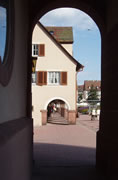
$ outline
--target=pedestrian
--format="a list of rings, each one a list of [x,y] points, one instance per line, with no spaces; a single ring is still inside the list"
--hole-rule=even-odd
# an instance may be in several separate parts
[[[91,118],[91,120],[95,120],[96,113],[95,109],[92,109]]]
[[[99,121],[100,115],[100,109],[97,109],[97,118]]]

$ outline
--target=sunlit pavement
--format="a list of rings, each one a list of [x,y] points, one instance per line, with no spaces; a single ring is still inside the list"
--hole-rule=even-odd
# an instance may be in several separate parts
[[[95,165],[96,143],[96,133],[95,131],[96,127],[93,131],[90,127],[87,127],[87,125],[82,125],[82,123],[77,120],[77,124],[75,125],[55,125],[49,124],[45,126],[34,128],[34,161],[35,159],[34,167],[33,180],[44,179],[42,180],[49,179],[53,180],[58,179],[68,179],[72,180],[79,179],[83,180],[102,179],[102,177],[96,173]],[[80,116],[81,122],[82,120],[81,118],[86,118]]]
[[[95,132],[97,132],[99,129],[99,121],[96,116],[95,120],[91,120],[91,115],[81,115],[81,113],[78,119],[77,117],[77,124],[80,124],[88,128],[89,129],[90,129]]]

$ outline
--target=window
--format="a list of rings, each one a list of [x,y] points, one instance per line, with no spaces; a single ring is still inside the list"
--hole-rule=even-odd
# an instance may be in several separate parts
[[[50,34],[53,35],[54,35],[54,31],[50,31]]]
[[[48,84],[59,85],[67,85],[67,72],[57,72],[51,71],[53,72],[48,72]]]
[[[32,73],[32,83],[36,83],[36,73]]]
[[[45,56],[45,45],[43,44],[32,44],[32,56]]]
[[[38,54],[39,51],[38,50],[38,44],[33,44],[32,47],[32,56],[38,56],[39,52]]]
[[[0,61],[3,63],[5,51],[6,43],[6,39],[7,33],[6,35],[7,23],[7,13],[6,8],[0,6]]]
[[[37,72],[36,73],[36,84],[40,86],[45,85],[67,85],[67,72],[60,72],[52,71],[48,72],[44,71],[39,71]]]
[[[2,84],[4,86],[8,85],[9,81],[10,80],[13,66],[13,62],[14,58],[13,59],[14,51],[14,0],[0,0],[0,84]]]
[[[48,84],[60,84],[60,72],[48,72]]]

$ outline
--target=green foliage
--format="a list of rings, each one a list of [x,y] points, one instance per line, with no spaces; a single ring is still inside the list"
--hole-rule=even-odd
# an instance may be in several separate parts
[[[88,94],[88,99],[86,100],[98,100],[98,97],[96,88],[92,87],[94,86],[92,85],[90,90]]]
[[[82,94],[79,94],[78,97],[78,102],[80,102],[81,101],[83,97],[82,98]]]

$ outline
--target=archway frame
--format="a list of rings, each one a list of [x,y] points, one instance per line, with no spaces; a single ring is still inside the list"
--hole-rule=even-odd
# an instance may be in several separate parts
[[[40,6],[36,6],[37,3],[38,5],[38,2],[33,3],[33,0],[32,3],[32,7],[33,7],[31,19],[31,29],[30,34],[31,32],[30,40],[30,44],[32,44],[32,40],[33,32],[35,26],[41,17],[50,11],[59,8],[74,8],[82,11],[89,15],[94,21],[98,27],[100,32],[101,38],[101,91],[102,89],[102,73],[103,75],[102,68],[102,60],[104,55],[102,50],[104,45],[104,39],[106,32],[105,19],[104,15],[99,13],[99,9],[101,9],[101,6],[98,2],[97,6],[96,3],[94,8],[93,4],[95,3],[90,4],[90,3],[83,2],[83,0],[77,0],[79,1],[74,0],[72,1],[60,0],[56,0],[58,1],[48,2],[44,6],[43,5],[41,9]],[[101,107],[102,105],[102,95],[101,97]],[[31,63],[30,65],[30,73],[31,71]],[[104,3],[102,8],[103,9],[104,7]],[[31,50],[31,45],[30,48]],[[29,101],[28,102],[29,104]]]
[[[68,100],[67,102],[64,98],[60,97],[54,97],[50,99],[46,102],[46,103],[44,107],[44,111],[45,109],[46,111],[49,104],[50,103],[55,100],[60,100],[63,101],[67,106],[69,111],[71,108],[68,102]]]
[[[101,37],[101,112],[103,115],[104,111],[104,107],[103,109],[104,103],[104,95],[103,97],[104,91],[102,94],[102,92],[104,89],[104,68],[105,58],[105,54],[106,40],[107,30],[105,13],[104,13],[106,10],[105,6],[105,2],[102,2],[102,6],[101,7],[101,3],[92,1],[91,2],[84,0],[86,1],[80,0],[76,1],[76,0],[71,1],[63,0],[50,1],[50,2],[46,0],[44,3],[41,4],[40,5],[38,0],[34,1],[36,2],[32,1],[31,21],[30,34],[31,36],[29,37],[30,39],[30,50],[31,48],[31,42],[32,42],[31,38],[33,33],[34,28],[37,22],[43,15],[52,10],[59,8],[75,8],[84,12],[87,14],[94,20],[98,27],[100,31]],[[100,126],[98,134],[100,132],[102,128],[102,124],[101,121],[103,121],[103,117],[101,115],[100,120]],[[30,73],[31,71],[31,65],[29,62],[28,66],[30,67]],[[97,144],[97,150],[98,148],[98,142]],[[98,139],[98,135],[97,133],[97,137]],[[38,7],[37,5],[38,3]]]
[[[56,0],[58,1],[50,2],[49,2],[40,9],[40,7],[37,7],[35,2],[34,4],[32,1],[33,12],[32,13],[32,20],[31,18],[32,24],[32,32],[33,34],[33,30],[36,24],[42,16],[49,12],[50,11],[60,8],[74,8],[82,11],[87,14],[94,20],[100,31],[101,35],[102,38],[102,33],[106,33],[104,32],[105,30],[105,16],[104,18],[103,14],[98,13],[98,12],[92,4],[91,5],[87,3],[83,2],[83,0],[79,0],[79,2],[76,2],[76,0],[71,1],[63,0],[65,1],[61,0]],[[97,8],[99,5],[98,11],[101,5],[98,2]]]

